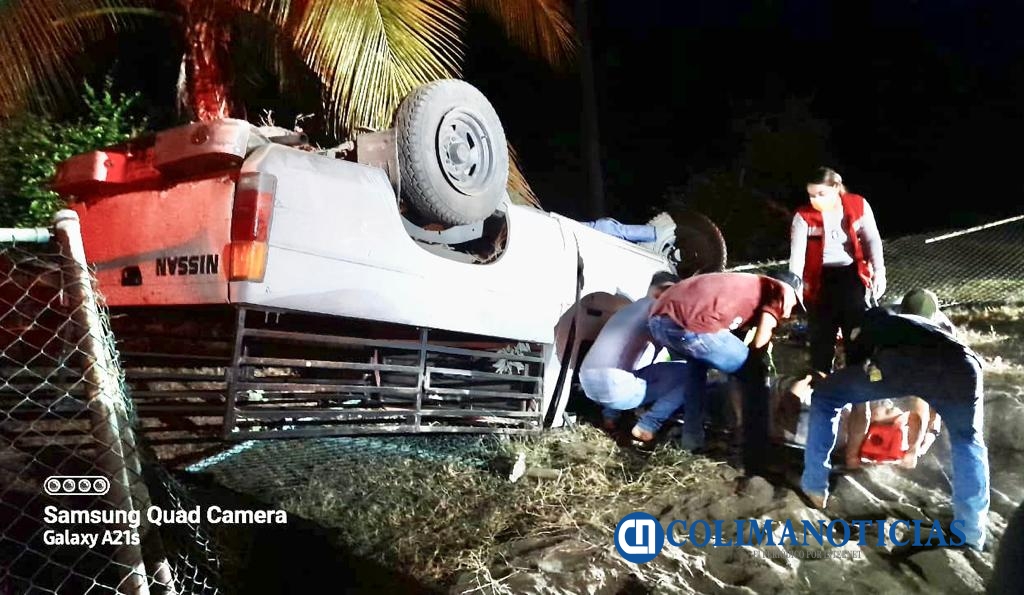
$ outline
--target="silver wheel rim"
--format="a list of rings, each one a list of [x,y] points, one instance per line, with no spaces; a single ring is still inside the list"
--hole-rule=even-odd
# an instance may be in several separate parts
[[[442,120],[438,130],[436,149],[442,172],[451,186],[461,193],[470,196],[482,194],[494,176],[494,151],[481,117],[471,111],[461,108],[455,108],[447,113]]]

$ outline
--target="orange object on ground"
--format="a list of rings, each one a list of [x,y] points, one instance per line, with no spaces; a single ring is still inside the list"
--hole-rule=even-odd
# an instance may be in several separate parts
[[[906,451],[904,447],[904,428],[901,424],[883,423],[871,423],[868,429],[867,435],[862,445],[860,454],[861,458],[876,462],[886,462],[900,460]]]

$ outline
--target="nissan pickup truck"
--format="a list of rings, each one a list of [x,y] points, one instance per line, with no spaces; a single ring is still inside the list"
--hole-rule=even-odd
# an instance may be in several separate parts
[[[402,103],[390,130],[359,135],[354,141],[328,150],[313,149],[301,139],[233,119],[187,124],[72,157],[60,166],[53,186],[80,216],[85,251],[108,307],[139,415],[199,430],[203,419],[228,439],[293,436],[444,432],[532,433],[561,424],[580,350],[620,304],[644,296],[653,273],[677,268],[667,256],[600,232],[562,215],[512,203],[506,191],[509,160],[504,132],[494,108],[480,92],[463,81],[444,80],[415,89]]]

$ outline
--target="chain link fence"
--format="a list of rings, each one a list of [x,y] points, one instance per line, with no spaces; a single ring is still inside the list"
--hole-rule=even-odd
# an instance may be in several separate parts
[[[328,463],[332,472],[340,476],[359,477],[366,468],[410,461],[416,464],[441,466],[451,464],[481,468],[487,465],[493,456],[493,443],[501,438],[484,435],[439,435],[426,436],[348,437],[276,441],[246,441],[229,450],[191,465],[187,471],[211,473],[220,484],[242,493],[257,494],[268,501],[280,498],[299,486],[303,486]]]
[[[910,289],[922,287],[935,291],[944,305],[974,305],[1024,302],[1024,217],[1017,217],[965,230],[953,230],[903,237],[885,243],[884,249],[890,288],[888,292],[891,299],[897,299]]]
[[[915,288],[926,288],[936,292],[943,306],[960,305],[988,305],[1024,302],[1024,216],[1007,219],[968,229],[940,231],[901,237],[883,242],[888,286],[883,302],[898,301],[908,291]],[[737,266],[729,270],[765,273],[785,267],[789,261],[774,261]]]
[[[167,524],[151,521],[151,509],[186,510],[196,508],[184,488],[162,469],[135,436],[136,421],[104,310],[84,257],[76,214],[66,211],[60,213],[54,230],[0,230],[0,595],[47,593],[219,594],[219,555],[202,520]]]

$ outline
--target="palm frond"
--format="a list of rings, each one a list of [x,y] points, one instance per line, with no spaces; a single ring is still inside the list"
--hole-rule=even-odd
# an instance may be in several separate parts
[[[54,25],[63,26],[79,20],[97,17],[114,17],[112,18],[142,16],[177,21],[183,20],[181,14],[159,9],[142,6],[111,7],[92,9],[72,14],[54,21]]]
[[[509,143],[509,175],[507,188],[511,201],[515,204],[530,206],[540,209],[541,207],[540,201],[530,186],[521,167],[519,156],[513,146]]]
[[[465,19],[458,0],[304,0],[268,2],[274,6],[276,17],[293,40],[293,46],[312,71],[324,82],[328,118],[339,127],[332,132],[351,131],[358,127],[381,129],[390,126],[394,111],[404,96],[416,86],[441,78],[458,77],[463,49],[461,35]]]
[[[574,61],[577,45],[571,14],[566,0],[468,0],[468,5],[471,9],[480,10],[495,20],[504,30],[509,39],[531,54],[555,67],[564,67]]]
[[[271,21],[281,24],[297,11],[301,11],[309,4],[311,0],[220,0],[239,10],[263,17]]]
[[[150,5],[144,0],[0,0],[0,80],[0,118],[4,118],[27,106],[44,109],[51,107],[57,100],[65,98],[75,82],[71,69],[71,58],[86,45],[122,27],[125,23],[124,15],[118,12],[133,8],[144,9]]]

